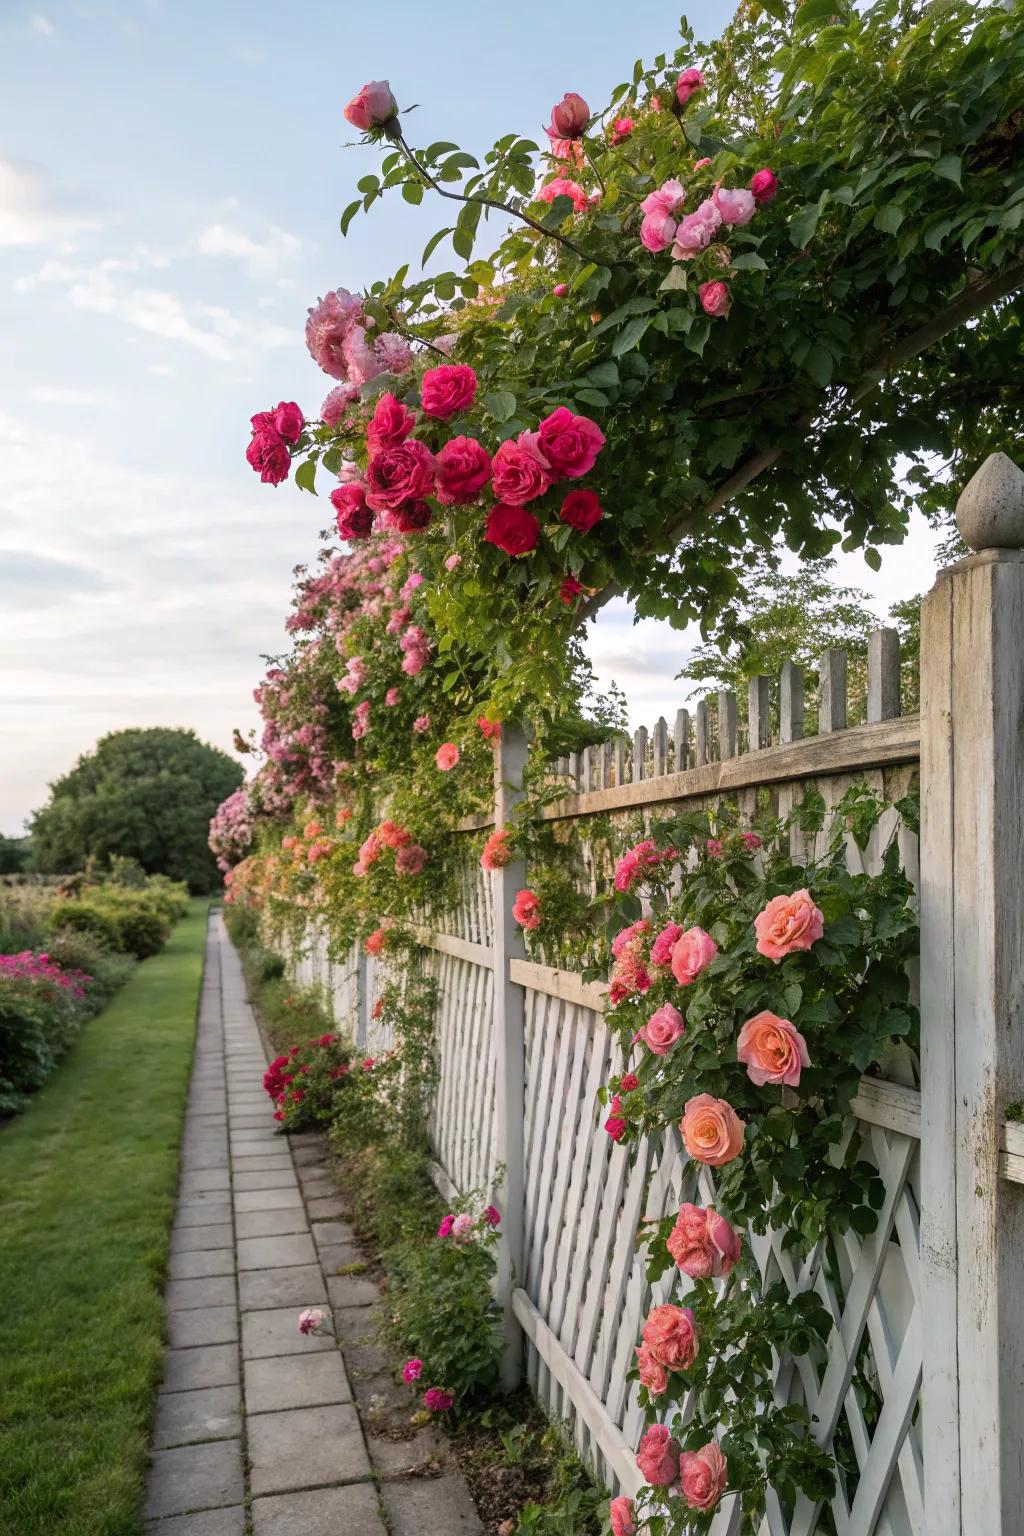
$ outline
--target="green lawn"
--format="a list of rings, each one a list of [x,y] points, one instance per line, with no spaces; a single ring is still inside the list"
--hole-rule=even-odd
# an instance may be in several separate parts
[[[179,1140],[193,1046],[208,903],[196,899],[160,954],[144,962],[107,1008],[88,1024],[54,1076],[34,1098],[26,1114],[0,1133],[0,1532],[8,1536],[132,1536],[139,1530],[148,1434],[162,1354],[163,1309],[161,1295],[177,1176]]]

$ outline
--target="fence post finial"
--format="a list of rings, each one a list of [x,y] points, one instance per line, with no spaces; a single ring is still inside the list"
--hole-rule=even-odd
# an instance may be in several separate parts
[[[988,549],[1024,549],[1024,473],[1012,459],[1002,452],[995,452],[987,457],[965,487],[958,500],[955,513],[957,525],[963,538],[973,551]]]

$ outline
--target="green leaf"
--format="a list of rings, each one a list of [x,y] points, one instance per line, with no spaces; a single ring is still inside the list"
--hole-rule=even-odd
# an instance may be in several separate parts
[[[881,206],[876,213],[873,222],[875,228],[894,235],[897,233],[905,217],[905,209],[898,203],[890,202]]]
[[[484,407],[497,422],[506,422],[515,414],[517,402],[514,394],[507,391],[496,391],[486,394],[483,398],[482,403]]]
[[[962,162],[960,156],[950,153],[937,159],[931,167],[933,174],[953,182],[959,189],[962,185]]]
[[[363,177],[357,182],[357,187],[360,192],[364,194],[375,191],[379,188],[380,184],[379,179],[376,175],[371,174]]]
[[[620,381],[619,371],[616,363],[610,360],[603,360],[588,371],[586,376],[588,383],[600,388],[613,387],[617,386]]]
[[[541,218],[540,222],[546,230],[556,230],[574,210],[573,198],[563,195],[558,195],[553,200],[547,213]]]
[[[448,235],[453,233],[453,227],[448,227],[440,230],[430,237],[424,249],[421,261],[421,266],[425,266],[427,261],[440,242]]]
[[[865,562],[875,573],[881,569],[882,561],[880,553],[875,547],[866,547],[863,553]]]
[[[351,222],[355,215],[362,208],[362,198],[355,200],[346,207],[341,216],[340,221],[340,229],[343,236],[346,235]]]
[[[294,478],[297,486],[301,489],[315,495],[317,494],[315,488],[316,462],[315,458],[308,458],[300,463],[296,469]]]
[[[455,251],[463,259],[468,260],[472,254],[474,243],[474,236],[463,227],[456,227],[452,237],[452,244]]]
[[[732,267],[736,270],[767,270],[767,263],[754,251],[744,251],[733,257],[731,263]]]
[[[821,388],[826,388],[831,383],[833,368],[833,359],[831,353],[821,345],[812,345],[803,363],[804,370],[808,373]]]
[[[588,404],[601,407],[607,407],[609,403],[608,396],[598,389],[584,387],[576,390],[576,399]]]
[[[687,273],[684,265],[676,263],[670,270],[659,286],[659,292],[684,290],[687,285]]]
[[[402,195],[404,200],[413,205],[418,205],[422,202],[424,190],[422,184],[417,181],[407,181],[402,184]]]
[[[650,318],[645,316],[632,318],[619,332],[614,339],[611,350],[613,357],[619,357],[636,347],[646,332],[650,324]]]
[[[838,17],[842,23],[845,19],[843,0],[805,0],[804,4],[797,9],[793,21],[794,34],[814,27],[831,24],[832,18]]]
[[[429,163],[435,162],[439,155],[458,150],[459,145],[446,141],[438,141],[430,145],[425,152],[423,158]]]
[[[811,240],[820,217],[822,204],[818,203],[809,203],[796,212],[790,220],[789,227],[791,244],[797,249],[804,249]]]

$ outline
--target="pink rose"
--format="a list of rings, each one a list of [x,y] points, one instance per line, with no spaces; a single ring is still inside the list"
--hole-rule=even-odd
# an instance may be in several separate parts
[[[484,1208],[483,1214],[483,1218],[487,1225],[495,1229],[500,1223],[501,1219],[500,1213],[494,1205],[490,1204]]]
[[[396,687],[392,687],[387,690],[384,701],[386,706],[391,707],[397,706],[400,701],[400,690]]]
[[[492,479],[494,495],[506,505],[519,507],[545,493],[551,484],[552,477],[548,460],[541,448],[538,433],[522,432],[518,438],[505,441],[497,450],[492,463]]]
[[[603,517],[603,509],[596,494],[588,490],[575,490],[567,494],[562,503],[560,511],[560,520],[578,531],[587,532]]]
[[[698,69],[692,67],[683,71],[678,78],[675,87],[676,98],[680,105],[685,105],[692,95],[703,89],[705,84],[705,78],[702,72]]]
[[[668,1389],[668,1376],[664,1366],[654,1358],[647,1344],[642,1344],[635,1349],[639,1380],[652,1396],[660,1396]]]
[[[337,426],[353,402],[359,398],[359,391],[357,387],[347,384],[340,384],[331,390],[325,398],[321,407],[321,418],[325,425],[332,427]]]
[[[429,715],[423,715],[414,720],[412,728],[415,733],[423,734],[429,731],[431,722]]]
[[[383,448],[397,445],[407,439],[415,424],[415,414],[388,391],[379,397],[367,431],[367,446],[371,456]]]
[[[683,1142],[688,1155],[693,1159],[713,1167],[722,1166],[734,1160],[743,1149],[744,1127],[735,1111],[727,1101],[705,1093],[691,1098],[686,1105],[680,1127]]]
[[[737,1043],[737,1058],[747,1066],[748,1075],[755,1085],[778,1084],[794,1087],[799,1085],[802,1068],[811,1066],[805,1039],[790,1021],[765,1010],[746,1022],[742,1028]]]
[[[512,915],[515,921],[525,930],[531,931],[535,930],[540,926],[541,916],[541,905],[540,900],[536,894],[528,888],[524,888],[517,893],[512,909]]]
[[[465,505],[473,501],[491,476],[491,460],[489,454],[477,440],[464,436],[455,436],[444,445],[435,459],[435,468],[438,500],[444,505]]]
[[[700,285],[698,292],[699,300],[706,314],[712,317],[727,317],[731,304],[731,297],[729,287],[723,280],[713,280]]]
[[[651,923],[646,919],[639,919],[618,933],[612,941],[611,950],[613,957],[618,960],[627,955],[639,956],[642,952],[646,937],[651,931]]]
[[[756,851],[762,847],[762,839],[756,834],[748,832],[742,832],[741,838],[744,848],[747,852]]]
[[[507,829],[496,829],[488,838],[483,849],[480,860],[481,866],[484,870],[491,871],[505,867],[511,861],[513,854],[508,841],[510,835]]]
[[[647,214],[662,214],[674,216],[681,210],[686,198],[686,188],[676,179],[669,179],[656,190],[648,195],[640,204],[641,211]]]
[[[575,415],[564,406],[558,408],[540,423],[538,430],[540,449],[554,477],[579,478],[591,470],[605,442],[605,436],[593,421],[583,416]]]
[[[511,556],[517,557],[532,551],[538,542],[540,530],[540,524],[537,518],[520,506],[500,503],[491,509],[486,522],[484,539]]]
[[[678,227],[672,253],[675,260],[686,260],[698,255],[709,245],[722,223],[722,215],[712,200],[707,199],[695,211],[682,219]]]
[[[568,285],[565,283],[558,283],[553,286],[552,291],[553,296],[557,298],[563,298],[568,292]]]
[[[715,189],[712,198],[722,217],[723,223],[744,227],[753,218],[757,205],[753,193],[745,189],[730,190],[720,186]]]
[[[685,1025],[681,1014],[669,1003],[665,1003],[651,1015],[646,1025],[634,1036],[634,1040],[643,1041],[652,1053],[659,1056],[665,1056],[676,1042],[685,1032]]]
[[[704,1208],[686,1202],[681,1207],[674,1227],[667,1240],[667,1247],[681,1272],[692,1278],[726,1277],[740,1257],[741,1242],[733,1227],[711,1207]]]
[[[635,126],[634,120],[623,117],[614,120],[611,133],[610,142],[613,147],[627,140],[633,133]]]
[[[305,340],[310,354],[321,369],[337,379],[346,380],[345,345],[353,328],[361,325],[364,314],[362,300],[344,289],[340,288],[318,299],[316,305],[310,307],[305,328]],[[358,398],[358,389],[354,389],[351,399]],[[347,387],[351,387],[354,381],[349,381]]]
[[[300,436],[305,424],[303,413],[295,402],[280,402],[273,412],[273,424],[277,432],[289,443],[295,443]]]
[[[415,843],[411,843],[398,850],[395,863],[396,871],[401,874],[411,874],[415,875],[421,873],[427,862],[428,854],[422,846]]]
[[[387,122],[397,114],[398,107],[387,81],[376,81],[365,84],[343,110],[343,115],[350,124],[362,132],[366,132]]]
[[[473,369],[467,365],[445,364],[424,372],[421,385],[421,406],[426,414],[442,419],[446,419],[471,408],[477,391],[477,378]]]
[[[457,765],[460,759],[459,749],[454,743],[446,742],[439,747],[435,755],[435,762],[440,771],[449,771]]]
[[[681,1308],[673,1304],[663,1304],[653,1308],[643,1326],[642,1339],[654,1358],[669,1371],[685,1370],[692,1366],[698,1355],[700,1338],[694,1315],[689,1307]]]
[[[255,472],[259,473],[263,483],[278,484],[288,477],[290,470],[290,457],[287,445],[275,428],[255,430],[245,453],[247,461]]]
[[[777,175],[769,168],[763,168],[754,174],[750,183],[750,190],[756,203],[761,206],[769,202],[776,196],[779,182]]]
[[[574,209],[578,214],[590,207],[590,200],[584,188],[578,183],[570,179],[559,176],[544,184],[537,193],[537,199],[548,204],[553,203],[557,197],[569,197],[572,201]]]
[[[644,248],[655,255],[668,248],[675,238],[677,227],[676,221],[666,213],[654,212],[645,215],[641,225],[640,238]]]
[[[434,1387],[427,1390],[424,1394],[422,1400],[425,1408],[432,1413],[438,1413],[448,1411],[453,1405],[455,1400],[453,1394],[443,1389]]]
[[[719,859],[723,857],[723,845],[721,839],[709,838],[706,842],[706,850],[709,857]]]
[[[756,947],[758,953],[777,962],[792,952],[808,950],[823,934],[824,921],[822,913],[814,904],[807,889],[802,889],[790,895],[781,895],[771,899],[755,919]]]
[[[420,500],[406,502],[386,514],[387,525],[399,533],[406,535],[424,530],[430,525],[432,518],[432,510],[427,502]]]
[[[683,986],[691,984],[702,971],[714,960],[718,953],[717,945],[703,929],[695,926],[681,934],[672,949],[670,961],[672,972],[678,983]]]
[[[458,1242],[467,1240],[473,1234],[474,1222],[472,1216],[464,1212],[455,1216],[452,1228],[453,1239]]]
[[[557,139],[568,140],[578,139],[584,132],[590,120],[590,109],[585,100],[576,93],[567,93],[560,102],[553,107],[549,135]]]
[[[331,491],[330,500],[336,511],[336,522],[339,535],[342,539],[350,540],[368,537],[372,530],[373,512],[367,505],[363,486],[350,482]]]
[[[728,1481],[728,1464],[716,1442],[710,1442],[695,1453],[685,1452],[680,1456],[680,1488],[684,1499],[689,1508],[703,1511],[710,1510],[718,1503],[726,1489]]]
[[[658,934],[652,946],[650,957],[652,965],[662,968],[670,968],[672,951],[676,943],[682,936],[684,931],[681,925],[674,923],[670,923]]]
[[[632,1500],[625,1496],[619,1496],[611,1500],[609,1512],[611,1536],[636,1536],[637,1528],[635,1521],[635,1508]]]
[[[694,162],[694,173],[712,164],[712,157],[703,157]]]
[[[462,562],[461,554],[454,553],[445,558],[444,563],[445,567],[449,572],[453,572]]]
[[[454,1215],[450,1213],[444,1216],[437,1230],[437,1236],[441,1238],[446,1238],[451,1234],[455,1219]]]
[[[298,1328],[300,1334],[307,1335],[317,1332],[324,1321],[326,1314],[322,1308],[308,1308],[299,1313]]]
[[[407,1384],[411,1384],[419,1379],[422,1373],[423,1367],[423,1361],[417,1358],[412,1358],[407,1361],[403,1368],[403,1378]]]
[[[653,1424],[645,1431],[638,1448],[636,1463],[646,1482],[653,1486],[667,1486],[676,1480],[679,1468],[679,1445],[665,1425]]]
[[[366,473],[366,503],[376,511],[396,511],[404,502],[416,501],[431,493],[434,487],[434,458],[425,444],[417,440],[408,441],[383,447],[371,457]]]

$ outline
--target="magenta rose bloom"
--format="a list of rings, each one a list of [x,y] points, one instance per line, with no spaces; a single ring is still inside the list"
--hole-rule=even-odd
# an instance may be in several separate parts
[[[705,77],[701,71],[692,67],[683,71],[677,80],[675,88],[676,98],[680,105],[685,105],[692,95],[703,89],[705,84]]]
[[[522,507],[500,503],[491,510],[488,516],[484,535],[484,539],[511,556],[520,556],[533,550],[538,542],[540,527],[538,519]]]
[[[728,284],[718,279],[701,285],[698,290],[700,302],[706,314],[714,318],[723,318],[728,315],[731,304],[731,297]]]
[[[286,443],[279,433],[272,428],[254,431],[246,452],[246,458],[253,470],[260,474],[262,483],[279,484],[288,477],[290,470],[290,457]]]
[[[434,490],[434,464],[433,457],[426,445],[417,439],[381,448],[370,460],[366,473],[367,492],[366,497],[368,505],[376,511],[395,511],[406,502],[420,500]]]
[[[583,416],[576,416],[564,406],[558,408],[540,423],[537,434],[541,452],[549,464],[554,478],[577,478],[589,472],[605,442],[605,436],[593,421]]]
[[[587,490],[576,490],[567,494],[561,506],[560,517],[562,521],[578,531],[587,532],[603,517],[603,510],[596,494]]]
[[[430,1413],[440,1413],[448,1410],[454,1405],[454,1395],[443,1389],[434,1387],[427,1390],[423,1396],[423,1405]]]
[[[387,80],[366,83],[343,110],[344,117],[353,126],[362,132],[366,132],[387,122],[397,114],[398,107]]]
[[[435,468],[438,500],[445,505],[466,505],[474,500],[491,477],[491,459],[485,448],[475,439],[464,436],[456,436],[443,446],[436,457]]]
[[[277,432],[289,443],[295,443],[301,434],[305,423],[302,411],[295,402],[280,402],[273,412],[273,424]]]
[[[400,402],[389,392],[385,392],[378,400],[374,413],[367,430],[367,445],[371,456],[382,448],[396,445],[407,439],[415,424],[415,414]]]
[[[432,518],[432,510],[424,500],[405,503],[387,515],[388,526],[403,534],[408,534],[424,530],[429,526]]]
[[[750,183],[750,190],[757,204],[761,206],[771,201],[777,194],[779,183],[778,176],[769,168],[763,168],[754,174]]]
[[[406,1383],[410,1384],[416,1381],[420,1378],[423,1368],[423,1361],[417,1358],[412,1358],[407,1361],[403,1367],[403,1378]]]
[[[336,511],[336,521],[339,535],[342,539],[351,540],[368,537],[372,530],[374,512],[367,506],[364,488],[356,483],[348,483],[331,491],[330,500]]]
[[[446,364],[427,371],[423,376],[421,387],[421,406],[426,414],[443,419],[447,419],[471,407],[476,394],[477,380],[474,370],[466,365]]]
[[[590,109],[585,100],[577,93],[568,93],[552,109],[551,124],[548,130],[549,136],[556,139],[571,140],[580,138],[584,132],[590,119]]]
[[[552,478],[547,458],[539,446],[539,433],[522,432],[516,439],[503,442],[492,460],[492,481],[494,493],[504,504],[519,507],[543,494],[549,489]]]

